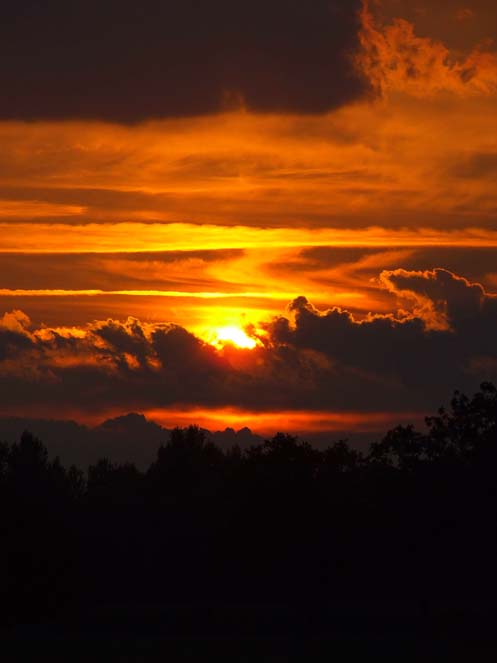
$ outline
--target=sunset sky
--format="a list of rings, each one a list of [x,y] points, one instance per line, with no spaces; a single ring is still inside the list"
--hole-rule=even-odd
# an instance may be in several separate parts
[[[384,0],[370,3],[351,0],[158,1],[19,1],[4,8],[0,31],[0,414],[95,421],[135,410],[165,425],[196,423],[213,428],[248,425],[257,431],[380,431],[400,422],[416,421],[448,400],[454,388],[472,392],[484,379],[497,380],[497,7],[495,0]]]

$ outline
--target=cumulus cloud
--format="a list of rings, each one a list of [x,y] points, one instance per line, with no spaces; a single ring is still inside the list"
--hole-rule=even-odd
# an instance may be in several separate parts
[[[456,331],[464,320],[471,319],[476,319],[487,311],[497,312],[497,300],[495,296],[485,292],[484,288],[479,283],[471,283],[463,277],[457,276],[445,269],[438,269],[419,271],[410,271],[399,269],[391,271],[385,269],[380,276],[380,281],[384,286],[398,297],[408,300],[411,304],[413,314],[423,320],[427,329],[451,330]]]
[[[26,314],[18,310],[14,310],[4,314],[0,319],[0,365],[3,365],[4,370],[9,369],[9,363],[21,353],[28,353],[31,349],[33,345],[32,337],[29,331],[30,319]],[[0,377],[3,371],[0,368]]]
[[[3,412],[57,407],[68,412],[96,412],[157,409],[175,406],[232,407],[263,411],[300,409],[326,411],[355,410],[370,411],[421,411],[438,406],[453,388],[471,389],[482,379],[493,379],[497,364],[497,352],[494,341],[497,324],[497,298],[479,285],[443,269],[421,271],[396,269],[382,272],[376,286],[388,290],[397,302],[397,308],[386,314],[371,314],[358,320],[350,311],[337,307],[321,312],[301,295],[290,304],[286,315],[280,315],[252,330],[261,339],[257,349],[215,348],[178,325],[143,323],[136,319],[100,321],[77,329],[40,328],[27,330],[29,321],[19,311],[4,315],[0,327],[0,387]]]
[[[14,311],[4,313],[4,314],[0,319],[0,332],[8,331],[22,335],[26,335],[30,324],[30,319],[23,311],[17,310],[12,310]]]

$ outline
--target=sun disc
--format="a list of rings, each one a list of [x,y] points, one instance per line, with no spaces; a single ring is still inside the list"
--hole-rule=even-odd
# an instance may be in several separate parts
[[[226,326],[215,329],[215,344],[220,345],[227,343],[231,343],[240,348],[247,349],[251,349],[255,348],[257,344],[256,340],[248,336],[244,330],[238,327],[232,326]]]

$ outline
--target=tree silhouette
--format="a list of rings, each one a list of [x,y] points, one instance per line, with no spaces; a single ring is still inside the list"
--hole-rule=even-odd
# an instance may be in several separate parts
[[[341,439],[321,451],[295,436],[279,433],[257,446],[221,451],[198,426],[174,429],[148,470],[142,474],[134,465],[103,458],[88,468],[87,476],[75,466],[65,469],[57,458],[51,460],[41,441],[26,431],[15,444],[0,443],[0,499],[2,506],[0,560],[0,580],[12,622],[48,618],[70,611],[111,603],[201,603],[214,598],[222,605],[245,601],[259,604],[326,605],[328,601],[360,596],[416,597],[426,606],[435,597],[468,596],[484,597],[497,590],[495,525],[497,510],[497,494],[495,476],[497,441],[497,389],[485,382],[472,398],[456,391],[449,407],[426,419],[426,428],[418,432],[412,425],[393,428],[364,455]]]
[[[139,471],[134,464],[129,463],[119,464],[113,464],[108,458],[102,458],[94,465],[89,465],[88,472],[87,495],[90,500],[118,503],[135,502],[143,492],[143,475]]]
[[[372,443],[370,450],[369,459],[372,462],[377,462],[384,465],[410,471],[416,469],[420,463],[430,458],[430,446],[429,442],[425,436],[414,429],[412,425],[406,426],[398,426],[388,432],[380,442]]]
[[[497,436],[497,388],[489,382],[483,382],[478,393],[471,398],[457,391],[452,398],[449,411],[442,407],[438,412],[438,416],[426,417],[426,423],[428,427],[431,450],[431,458],[444,457],[453,457],[461,459],[469,459],[477,455],[495,455],[495,444]]]
[[[157,454],[157,459],[150,467],[147,473],[147,482],[153,495],[188,501],[192,498],[206,497],[215,493],[221,476],[221,465],[224,459],[224,454],[217,446],[207,440],[205,432],[197,426],[190,426],[185,429],[175,428],[171,433],[169,441],[160,447]]]

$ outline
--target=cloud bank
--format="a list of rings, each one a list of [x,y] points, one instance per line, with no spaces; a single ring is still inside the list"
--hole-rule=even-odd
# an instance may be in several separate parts
[[[330,411],[428,411],[441,403],[452,388],[470,389],[484,378],[490,378],[497,373],[497,354],[494,341],[497,324],[497,298],[478,285],[443,269],[421,271],[385,270],[379,275],[378,286],[394,293],[398,307],[387,314],[371,314],[360,320],[342,307],[319,312],[303,295],[293,300],[286,313],[247,331],[258,337],[259,345],[255,350],[241,350],[228,345],[218,350],[178,325],[143,323],[136,319],[103,321],[76,328],[33,328],[22,311],[7,312],[0,320],[0,355],[1,397],[3,412],[21,410],[39,413],[46,408],[73,413],[109,412],[136,409],[145,411],[178,407],[233,407],[255,411],[301,410]]]

